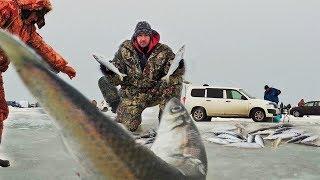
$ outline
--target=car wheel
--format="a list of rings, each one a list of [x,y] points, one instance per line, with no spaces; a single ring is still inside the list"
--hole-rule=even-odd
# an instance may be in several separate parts
[[[292,113],[293,116],[296,117],[302,117],[303,116],[298,110],[294,110]]]
[[[194,109],[192,113],[192,116],[195,121],[205,121],[203,120],[207,119],[207,115],[205,109],[202,107],[198,107]]]
[[[264,121],[266,117],[265,112],[261,109],[254,109],[251,114],[251,119],[252,117],[253,121],[258,122],[262,122]]]

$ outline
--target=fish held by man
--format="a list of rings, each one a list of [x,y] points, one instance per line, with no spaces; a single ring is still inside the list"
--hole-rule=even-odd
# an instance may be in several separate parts
[[[175,70],[179,67],[180,61],[184,59],[185,47],[185,45],[183,45],[178,51],[175,55],[175,58],[173,59],[167,74],[163,77],[161,79],[167,82],[168,83],[169,83],[170,79],[169,79],[171,75],[175,72]]]
[[[126,74],[120,72],[118,68],[113,65],[113,64],[106,60],[106,58],[101,55],[93,54],[94,59],[99,63],[102,65],[103,65],[109,70],[113,72],[119,76],[121,81],[123,81],[123,78],[127,76]]]

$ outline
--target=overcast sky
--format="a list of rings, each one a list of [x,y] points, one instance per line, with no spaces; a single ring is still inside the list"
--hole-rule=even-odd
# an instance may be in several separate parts
[[[268,84],[282,90],[280,101],[296,104],[302,97],[308,100],[319,99],[320,89],[319,79],[320,35],[320,0],[314,0],[212,0],[199,0],[195,1],[175,0],[164,0],[160,1],[140,0],[105,1],[99,0],[84,1],[54,0],[53,9],[46,17],[46,26],[39,31],[48,44],[52,45],[77,71],[77,77],[73,80],[69,80],[66,75],[60,73],[59,76],[75,87],[90,99],[102,100],[102,96],[96,83],[101,75],[96,62],[91,57],[92,52],[99,52],[111,59],[122,41],[130,38],[137,22],[141,20],[146,20],[161,34],[161,42],[168,44],[175,52],[181,45],[186,44],[186,58],[187,70],[185,79],[197,84],[207,83],[211,85],[224,86],[234,86],[244,88],[254,96],[262,98],[264,85]],[[7,100],[34,100],[23,85],[12,66],[4,75]]]

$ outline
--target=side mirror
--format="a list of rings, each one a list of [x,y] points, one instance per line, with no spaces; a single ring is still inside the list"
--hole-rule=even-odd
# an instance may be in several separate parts
[[[247,99],[243,94],[241,97],[242,100],[247,100]]]

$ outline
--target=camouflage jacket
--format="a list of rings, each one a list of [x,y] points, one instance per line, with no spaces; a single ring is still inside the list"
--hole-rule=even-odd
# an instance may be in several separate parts
[[[126,40],[121,44],[119,49],[116,53],[114,58],[111,62],[118,68],[121,73],[127,74],[122,83],[117,75],[109,76],[108,79],[112,79],[114,86],[121,85],[120,95],[124,96],[133,95],[139,92],[142,93],[158,92],[164,90],[168,88],[177,86],[180,88],[182,84],[185,68],[177,69],[170,77],[170,81],[168,84],[161,80],[167,73],[170,67],[171,63],[175,56],[175,55],[172,51],[167,45],[159,43],[155,46],[151,54],[148,59],[146,66],[142,71],[139,61],[138,54],[134,48],[130,40]]]

